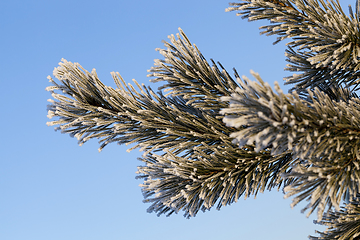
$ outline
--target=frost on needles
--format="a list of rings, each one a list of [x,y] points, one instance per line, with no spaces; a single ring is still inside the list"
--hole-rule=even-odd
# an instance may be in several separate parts
[[[48,117],[57,119],[47,124],[77,138],[80,145],[93,138],[100,139],[100,150],[110,143],[132,144],[144,152],[141,158],[143,165],[138,167],[138,178],[145,180],[141,186],[146,202],[151,204],[147,211],[169,215],[183,211],[185,217],[195,216],[199,210],[206,211],[216,205],[217,209],[237,201],[241,197],[256,196],[258,192],[275,188],[284,190],[287,197],[293,197],[293,206],[304,200],[309,203],[303,210],[310,214],[317,210],[318,223],[328,226],[326,232],[318,232],[319,236],[310,236],[310,239],[360,239],[360,194],[359,143],[360,131],[360,101],[357,93],[359,89],[360,53],[359,13],[360,3],[356,0],[355,11],[349,6],[349,15],[345,14],[337,1],[310,0],[249,0],[233,3],[228,9],[249,20],[269,20],[269,25],[261,27],[261,33],[278,36],[275,44],[287,39],[286,60],[290,63],[284,68],[294,74],[284,78],[286,84],[292,84],[292,89],[285,94],[275,82],[275,91],[253,71],[254,80],[239,76],[235,70],[232,77],[221,64],[212,60],[208,62],[196,46],[187,37],[181,29],[176,36],[170,35],[164,49],[157,49],[162,56],[148,72],[152,82],[164,82],[157,92],[139,83],[127,84],[118,73],[111,73],[117,88],[105,86],[98,78],[95,70],[88,72],[78,64],[63,60],[53,72],[55,79],[48,77],[52,85],[47,88],[52,94],[48,108]]]

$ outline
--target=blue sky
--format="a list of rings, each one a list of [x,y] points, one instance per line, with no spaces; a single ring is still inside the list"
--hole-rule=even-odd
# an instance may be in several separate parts
[[[118,71],[128,83],[133,79],[146,84],[151,84],[146,76],[155,59],[162,56],[154,49],[163,46],[160,40],[166,40],[169,34],[176,34],[180,26],[192,42],[196,43],[206,58],[220,61],[231,73],[234,66],[240,74],[250,76],[249,69],[260,73],[263,79],[272,85],[289,74],[283,71],[285,66],[284,43],[273,46],[274,37],[260,36],[258,28],[266,22],[249,22],[224,11],[229,1],[184,0],[180,1],[157,0],[119,1],[108,0],[96,1],[65,0],[61,1],[26,1],[14,0],[0,2],[1,57],[0,72],[1,91],[0,98],[1,115],[0,166],[0,240],[123,240],[154,239],[158,240],[229,239],[259,239],[296,240],[305,239],[317,229],[325,229],[313,224],[314,214],[309,219],[299,212],[301,207],[290,208],[291,199],[284,200],[282,192],[270,191],[225,207],[220,212],[214,209],[189,220],[180,214],[169,217],[146,213],[148,205],[141,202],[143,198],[139,186],[141,181],[135,179],[137,166],[141,164],[137,159],[141,154],[136,150],[130,153],[126,152],[127,147],[114,144],[106,147],[100,154],[97,150],[98,146],[96,140],[79,147],[76,140],[58,132],[47,126],[47,100],[52,96],[44,90],[48,85],[47,77],[62,58],[79,63],[87,70],[96,69],[100,78],[106,85],[115,86],[110,75],[110,71]]]

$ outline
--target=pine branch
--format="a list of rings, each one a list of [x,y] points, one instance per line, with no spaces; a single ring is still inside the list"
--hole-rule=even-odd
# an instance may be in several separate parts
[[[127,85],[118,73],[111,73],[118,88],[106,87],[98,78],[95,71],[88,72],[78,64],[64,61],[54,71],[55,80],[49,77],[52,86],[47,88],[55,100],[49,100],[48,117],[59,118],[47,124],[78,138],[80,145],[93,138],[100,139],[100,150],[110,143],[135,144],[131,149],[140,148],[145,152],[140,160],[146,165],[138,167],[138,178],[144,179],[142,189],[146,203],[152,203],[147,211],[170,215],[183,210],[185,218],[195,216],[200,210],[207,211],[216,205],[217,209],[237,201],[241,196],[245,198],[263,191],[283,187],[287,197],[294,196],[293,206],[304,200],[310,201],[303,211],[309,210],[308,216],[317,209],[320,224],[328,225],[329,229],[316,239],[359,239],[359,203],[360,169],[359,165],[360,125],[360,101],[355,92],[359,89],[360,53],[359,13],[360,4],[357,0],[355,14],[350,7],[350,17],[344,14],[338,1],[308,0],[244,0],[227,9],[251,21],[265,19],[270,20],[270,24],[261,28],[262,34],[279,35],[275,43],[289,38],[287,54],[289,64],[285,70],[302,73],[285,78],[288,84],[295,84],[290,94],[284,94],[276,82],[275,91],[256,74],[252,73],[258,82],[247,79],[241,80],[235,70],[236,83],[220,63],[209,64],[196,45],[192,44],[181,29],[177,36],[169,36],[170,41],[164,43],[166,49],[158,49],[164,59],[155,61],[155,66],[149,70],[153,82],[165,82],[156,94],[151,88],[136,83],[137,91],[131,84]],[[351,203],[340,209],[340,204],[350,199]],[[165,96],[160,90],[168,91]]]
[[[314,53],[311,51],[296,51],[290,47],[286,50],[286,59],[289,63],[285,69],[286,71],[295,72],[299,72],[299,74],[294,74],[290,76],[284,78],[286,85],[295,84],[288,92],[296,91],[300,94],[307,94],[307,88],[313,89],[316,87],[327,93],[333,89],[341,88],[343,85],[347,89],[351,91],[351,94],[354,94],[359,88],[359,71],[354,71],[351,69],[336,69],[331,67],[330,65],[325,67],[321,66],[313,65],[308,59],[314,56]],[[340,96],[331,94],[332,100],[337,98]]]
[[[55,69],[54,74],[62,84],[57,84],[51,77],[50,80],[55,86],[46,88],[52,92],[52,96],[59,101],[53,101],[49,108],[49,117],[58,116],[60,120],[49,122],[48,125],[59,125],[62,131],[78,138],[80,145],[93,138],[101,138],[101,144],[100,150],[110,142],[116,142],[120,144],[138,143],[133,148],[139,147],[146,151],[170,149],[190,155],[193,147],[200,145],[204,142],[211,145],[222,144],[226,139],[226,134],[227,129],[220,120],[216,119],[212,114],[185,104],[184,100],[180,97],[164,97],[161,93],[157,95],[150,89],[136,83],[141,92],[136,91],[131,85],[127,87],[119,74],[112,73],[118,89],[104,86],[97,77],[95,71],[89,73],[78,65],[65,60]],[[56,94],[55,90],[62,90],[67,96]]]
[[[304,200],[308,200],[309,202],[302,212],[309,210],[307,217],[316,209],[318,210],[318,219],[320,220],[323,216],[323,214],[335,207],[336,211],[340,209],[340,205],[344,200],[353,198],[359,193],[360,173],[357,162],[357,159],[349,159],[347,163],[335,161],[326,162],[321,159],[314,159],[306,161],[307,163],[293,168],[291,173],[286,174],[286,177],[292,177],[295,179],[293,183],[285,188],[284,191],[287,192],[286,197],[297,195],[293,200],[292,207]]]
[[[238,11],[237,15],[239,15],[252,21],[264,19],[270,20],[271,24],[260,28],[264,30],[260,33],[270,35],[278,35],[276,43],[288,38],[293,39],[287,43],[289,47],[286,54],[290,63],[287,70],[298,72],[304,72],[285,78],[288,84],[298,83],[293,89],[301,91],[308,87],[314,87],[320,82],[329,84],[330,88],[335,81],[339,85],[343,83],[346,88],[352,87],[354,91],[358,90],[359,81],[358,79],[360,67],[359,57],[360,52],[359,15],[352,13],[349,18],[342,10],[339,3],[334,1],[326,2],[319,0],[278,0],[274,1],[258,0],[247,0],[240,3],[232,3],[228,11]]]
[[[358,162],[360,158],[358,147],[360,143],[360,100],[356,97],[347,102],[330,100],[330,97],[316,89],[313,93],[308,89],[309,99],[301,99],[296,92],[284,95],[276,82],[275,86],[277,94],[272,91],[271,87],[260,78],[257,74],[253,73],[259,83],[246,79],[242,81],[238,79],[240,86],[230,97],[226,96],[221,99],[230,102],[229,108],[222,109],[221,113],[225,114],[224,122],[231,127],[241,128],[230,135],[239,146],[256,143],[255,151],[259,151],[269,146],[271,146],[273,156],[286,151],[291,151],[294,159],[298,159],[291,171],[283,176],[295,178],[294,182],[284,189],[289,192],[286,197],[299,194],[294,200],[293,205],[307,198],[311,201],[305,210],[311,208],[310,215],[317,207],[320,218],[326,207],[339,206],[342,197],[349,193],[352,198],[358,193],[360,181],[360,171]],[[341,94],[346,98],[346,93]]]
[[[219,97],[230,94],[232,90],[236,88],[237,84],[219,62],[220,69],[211,58],[213,64],[211,67],[194,43],[193,45],[180,28],[176,38],[172,35],[168,37],[171,42],[164,42],[164,46],[168,49],[157,49],[164,58],[163,60],[155,60],[155,67],[150,68],[148,77],[153,77],[150,82],[167,82],[158,90],[165,90],[169,95],[176,96],[181,96],[187,100],[187,104],[190,104],[197,108],[208,110],[213,110],[218,112],[220,108],[225,106],[224,103],[218,101]]]
[[[347,239],[351,240],[355,240],[360,239],[360,203],[358,198],[351,202],[344,207],[343,207],[338,211],[331,211],[323,217],[321,221],[316,223],[323,225],[328,226],[327,230],[325,232],[321,232],[317,231],[318,234],[320,234],[320,237],[309,236],[309,239],[314,240],[347,240]]]
[[[327,54],[331,54],[329,48],[334,49],[340,52],[350,42],[357,45],[358,41],[357,30],[358,19],[354,18],[350,18],[343,12],[339,3],[333,0],[326,3],[321,0],[244,0],[239,3],[229,3],[234,7],[230,7],[225,11],[237,11],[237,15],[242,16],[242,18],[246,18],[250,21],[266,19],[270,21],[271,25],[264,26],[259,29],[265,29],[260,33],[270,35],[280,35],[275,43],[291,37],[293,40],[288,43],[289,46],[294,47],[313,49],[314,51],[325,50]],[[345,45],[340,44],[345,43]]]
[[[281,178],[281,174],[289,171],[292,160],[291,153],[285,153],[275,157],[272,157],[269,152],[256,153],[251,151],[245,151],[234,146],[230,146],[219,149],[215,149],[213,153],[209,155],[201,151],[195,151],[196,159],[181,158],[169,153],[162,156],[151,154],[145,156],[142,160],[147,165],[138,167],[138,178],[145,178],[144,184],[140,185],[143,189],[145,199],[144,202],[153,204],[148,208],[148,212],[155,212],[159,215],[164,214],[170,215],[175,212],[184,211],[184,216],[188,218],[196,216],[199,210],[205,211],[210,209],[217,204],[218,211],[223,206],[236,202],[243,195],[245,199],[251,195],[256,196],[258,192],[262,192],[265,190],[270,190],[275,187],[279,188],[289,183],[289,180],[285,180]]]
[[[281,178],[283,174],[291,170],[292,156],[288,151],[275,156],[270,154],[271,148],[256,152],[253,145],[247,145],[240,148],[231,141],[230,133],[236,129],[225,126],[222,120],[221,107],[227,107],[228,103],[221,101],[220,97],[230,95],[237,85],[225,70],[220,71],[216,65],[210,66],[197,48],[193,46],[181,30],[181,38],[170,37],[173,44],[165,43],[167,50],[160,50],[166,59],[156,61],[157,67],[152,68],[150,76],[156,76],[155,81],[164,81],[168,82],[161,88],[171,88],[167,97],[160,92],[156,94],[149,88],[135,83],[139,89],[138,92],[132,85],[127,86],[119,74],[111,73],[118,88],[114,89],[103,85],[98,78],[95,71],[88,72],[78,64],[64,61],[54,71],[54,75],[60,83],[49,77],[52,86],[47,89],[57,101],[50,100],[48,116],[60,118],[47,124],[52,125],[59,125],[62,131],[78,138],[80,145],[93,138],[100,138],[101,148],[112,142],[123,144],[136,143],[133,148],[140,148],[145,152],[142,159],[146,166],[139,167],[139,178],[144,178],[143,191],[147,202],[153,202],[148,211],[154,211],[159,214],[177,212],[182,208],[186,217],[195,216],[198,211],[208,209],[218,202],[217,208],[232,203],[242,196],[247,197],[275,187],[279,188],[288,185],[291,180]],[[61,90],[63,94],[55,93]]]

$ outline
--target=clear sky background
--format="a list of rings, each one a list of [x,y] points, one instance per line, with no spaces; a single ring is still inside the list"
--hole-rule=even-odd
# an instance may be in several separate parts
[[[234,239],[255,240],[303,240],[317,229],[325,229],[312,223],[316,215],[309,218],[300,213],[301,207],[290,208],[291,199],[283,200],[283,194],[274,190],[233,204],[218,211],[214,209],[205,213],[200,212],[195,218],[186,219],[180,214],[167,217],[147,213],[139,185],[142,181],[135,179],[140,153],[136,150],[130,153],[126,152],[127,147],[114,144],[108,146],[99,154],[97,141],[91,141],[79,148],[77,140],[47,127],[47,100],[52,96],[44,90],[49,84],[47,78],[62,58],[79,63],[87,70],[96,69],[101,80],[107,85],[115,87],[110,75],[110,71],[119,71],[128,83],[134,78],[141,83],[151,84],[146,76],[155,59],[162,56],[154,48],[163,47],[161,40],[166,40],[169,34],[176,34],[180,26],[192,42],[196,43],[206,58],[220,61],[231,73],[234,66],[241,75],[250,76],[250,69],[260,73],[264,80],[272,84],[290,74],[283,70],[286,64],[284,55],[285,44],[272,45],[275,37],[260,36],[258,28],[266,22],[249,22],[224,11],[228,6],[228,1],[182,0],[139,0],[135,1],[111,0],[94,1],[70,0],[57,1],[49,0],[28,1],[12,0],[0,2],[0,81],[1,85],[0,102],[0,125],[1,131],[0,150],[0,240],[131,240],[150,239],[163,240]]]

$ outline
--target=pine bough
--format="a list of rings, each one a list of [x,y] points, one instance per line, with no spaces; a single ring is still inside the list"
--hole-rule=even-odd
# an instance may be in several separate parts
[[[195,44],[191,43],[182,30],[175,36],[171,35],[168,42],[164,42],[165,49],[157,49],[164,59],[155,61],[155,66],[149,70],[152,82],[164,82],[157,92],[134,81],[135,87],[124,82],[119,73],[111,73],[118,88],[106,87],[98,78],[95,71],[88,72],[78,64],[63,60],[55,70],[53,74],[57,81],[49,77],[51,84],[47,89],[55,100],[49,99],[48,118],[58,117],[47,124],[77,138],[80,145],[93,138],[100,139],[100,150],[110,143],[135,144],[131,149],[139,148],[145,152],[140,160],[145,164],[138,168],[138,178],[145,179],[141,185],[145,201],[151,204],[147,211],[170,215],[183,210],[185,218],[195,216],[199,210],[206,211],[216,205],[217,209],[237,201],[241,197],[255,196],[259,192],[275,188],[284,190],[287,197],[293,196],[293,206],[304,200],[309,202],[303,211],[308,211],[308,215],[317,210],[319,224],[328,226],[327,232],[319,232],[320,237],[310,236],[310,239],[360,239],[360,152],[360,100],[356,93],[359,89],[360,57],[360,2],[356,1],[355,12],[349,7],[350,14],[346,15],[337,1],[309,0],[246,0],[231,4],[227,11],[233,11],[250,21],[266,19],[271,23],[261,28],[263,34],[279,36],[275,43],[288,39],[286,54],[288,63],[286,70],[297,73],[285,78],[286,84],[293,84],[292,89],[286,95],[275,82],[275,91],[254,72],[254,81],[244,77],[240,78],[235,69],[233,78],[219,63],[207,61]]]

